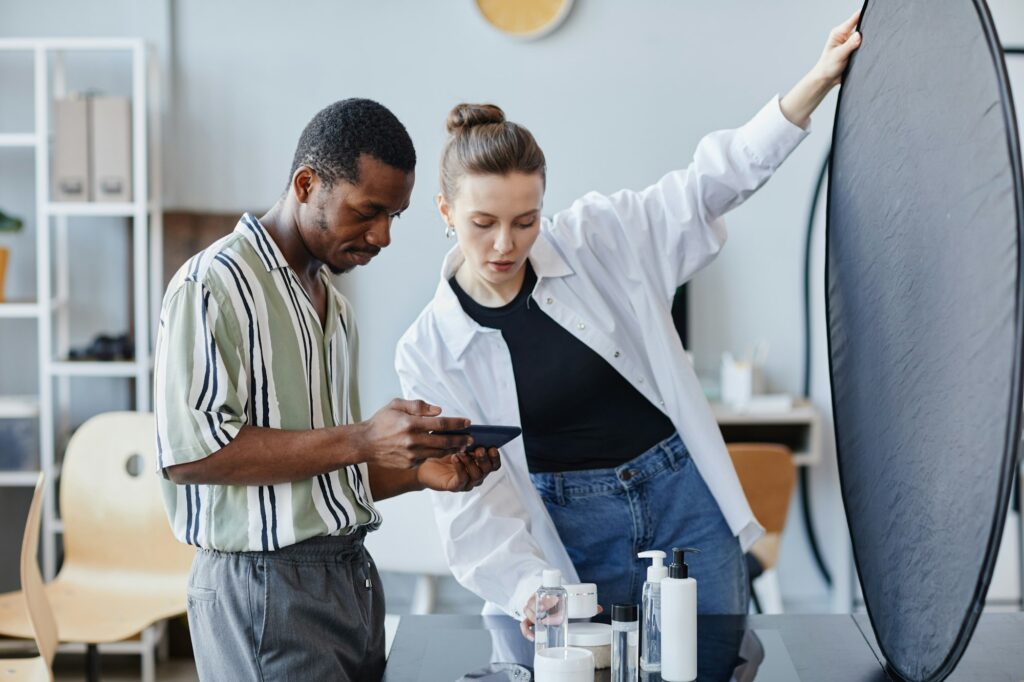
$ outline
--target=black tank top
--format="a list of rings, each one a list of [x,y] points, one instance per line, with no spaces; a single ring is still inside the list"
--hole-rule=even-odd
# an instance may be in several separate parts
[[[672,422],[640,393],[603,358],[548,316],[530,297],[538,278],[528,262],[523,287],[514,300],[500,308],[488,308],[477,303],[451,278],[449,282],[464,311],[481,326],[500,330],[511,354],[528,467],[533,474],[617,467],[638,456],[675,432]]]

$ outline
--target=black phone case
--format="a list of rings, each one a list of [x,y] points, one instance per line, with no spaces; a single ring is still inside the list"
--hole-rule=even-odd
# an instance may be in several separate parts
[[[500,448],[521,434],[522,430],[518,427],[508,426],[473,425],[465,429],[435,432],[441,435],[470,435],[474,441],[472,447]]]

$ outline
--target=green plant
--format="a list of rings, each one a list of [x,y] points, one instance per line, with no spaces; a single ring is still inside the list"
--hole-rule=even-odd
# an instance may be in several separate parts
[[[23,223],[22,219],[12,216],[11,216],[0,210],[0,232],[7,232],[12,233],[20,231],[23,227]]]

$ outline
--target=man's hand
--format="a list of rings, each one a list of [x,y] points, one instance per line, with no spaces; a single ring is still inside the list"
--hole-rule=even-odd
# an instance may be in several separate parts
[[[427,460],[420,465],[417,471],[417,482],[427,489],[445,492],[464,492],[479,486],[488,475],[500,468],[500,457],[496,447],[489,450],[479,447],[472,453],[453,454],[446,457]]]
[[[433,459],[442,458],[461,453],[472,444],[472,438],[464,435],[439,435],[432,432],[465,429],[471,424],[468,419],[451,417],[440,418],[441,408],[419,401],[410,401],[395,399],[361,424],[359,449],[365,454],[365,461],[385,468],[402,469],[411,469]]]

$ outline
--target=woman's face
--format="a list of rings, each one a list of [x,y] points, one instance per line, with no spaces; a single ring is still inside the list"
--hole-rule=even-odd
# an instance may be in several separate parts
[[[438,197],[439,210],[450,226],[454,227],[466,263],[474,275],[497,287],[517,279],[539,234],[544,188],[544,180],[540,173],[527,174],[518,172],[505,175],[466,175],[461,179],[453,202],[448,204],[442,196]]]

